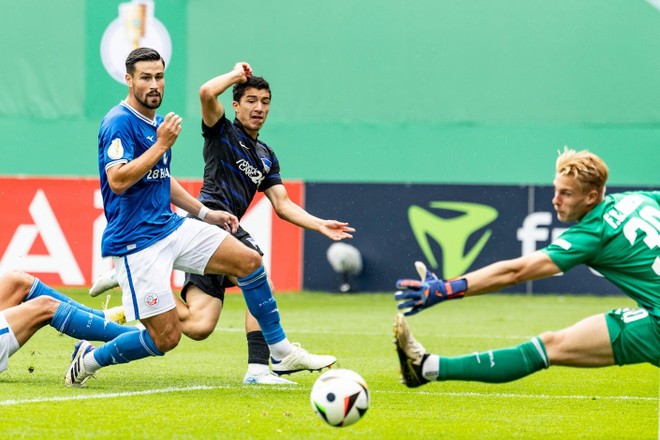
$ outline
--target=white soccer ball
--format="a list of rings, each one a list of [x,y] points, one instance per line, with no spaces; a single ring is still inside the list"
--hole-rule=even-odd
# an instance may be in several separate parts
[[[368,409],[370,399],[368,387],[365,380],[357,373],[347,369],[335,368],[324,373],[315,381],[310,395],[312,408],[319,417],[331,426],[340,427],[348,426],[360,420]]]

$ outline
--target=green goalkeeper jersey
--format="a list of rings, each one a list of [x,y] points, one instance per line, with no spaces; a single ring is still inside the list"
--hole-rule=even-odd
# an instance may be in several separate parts
[[[636,301],[639,305],[655,316],[660,318],[660,191],[636,191],[609,195],[578,222],[563,233],[552,243],[543,250],[564,273],[575,266],[583,263],[594,269]]]

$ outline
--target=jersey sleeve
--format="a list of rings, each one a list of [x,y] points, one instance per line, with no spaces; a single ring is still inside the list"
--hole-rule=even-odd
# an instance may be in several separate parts
[[[652,199],[653,200],[659,205],[660,205],[660,191],[640,191],[641,194]]]
[[[120,117],[116,117],[106,123],[100,134],[100,142],[103,147],[103,154],[102,161],[106,170],[120,163],[126,163],[132,160],[134,157],[135,144],[131,128],[127,118]]]
[[[202,137],[207,138],[218,136],[223,133],[226,129],[226,124],[230,123],[225,114],[223,114],[214,125],[210,127],[205,124],[203,120],[201,122],[202,132]]]
[[[574,267],[581,264],[587,264],[599,252],[602,245],[601,234],[600,229],[594,226],[595,221],[575,224],[563,233],[549,245],[545,248],[541,249],[542,252],[546,253],[563,273]]]
[[[273,150],[269,146],[268,148],[269,158],[262,157],[262,160],[269,170],[266,176],[258,187],[258,191],[263,192],[272,187],[279,184],[283,184],[280,172],[280,166],[279,161],[276,156]]]

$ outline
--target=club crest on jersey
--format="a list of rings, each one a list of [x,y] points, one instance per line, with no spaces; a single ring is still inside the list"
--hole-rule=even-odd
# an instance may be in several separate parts
[[[124,152],[123,145],[122,147],[121,139],[117,138],[111,142],[107,153],[109,158],[113,160],[115,160],[119,159],[123,156]]]
[[[157,295],[152,293],[145,295],[144,301],[147,306],[151,307],[155,307],[159,304],[159,299]]]
[[[264,168],[267,175],[270,170],[272,165],[272,161],[271,160],[267,158],[262,156],[261,159],[262,163],[264,166]]]

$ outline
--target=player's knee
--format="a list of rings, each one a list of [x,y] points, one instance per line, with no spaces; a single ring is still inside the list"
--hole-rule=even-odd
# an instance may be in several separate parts
[[[54,316],[55,312],[62,302],[52,297],[43,295],[33,299],[24,303],[39,311],[43,319],[50,319]]]
[[[541,340],[545,346],[552,345],[556,342],[557,338],[557,333],[555,332],[548,331],[541,333],[539,336]]]
[[[260,255],[255,251],[251,251],[246,254],[245,258],[241,261],[241,265],[236,276],[240,278],[247,276],[253,273],[263,265],[262,259]]]
[[[34,281],[34,277],[25,272],[16,270],[8,270],[3,276],[5,282],[9,284],[9,288],[13,291],[20,290],[24,293],[24,296],[27,296],[31,288]]]
[[[158,335],[157,337],[150,333],[151,336],[157,348],[163,353],[170,351],[175,348],[179,344],[181,337],[181,332],[169,332],[167,333]]]
[[[184,328],[184,334],[189,338],[196,341],[200,341],[206,339],[213,333],[214,327],[208,323],[204,322],[193,326],[189,326],[188,328]]]
[[[539,337],[544,345],[546,352],[551,361],[555,360],[561,351],[561,347],[564,336],[562,332],[556,332],[548,331],[542,333]]]

